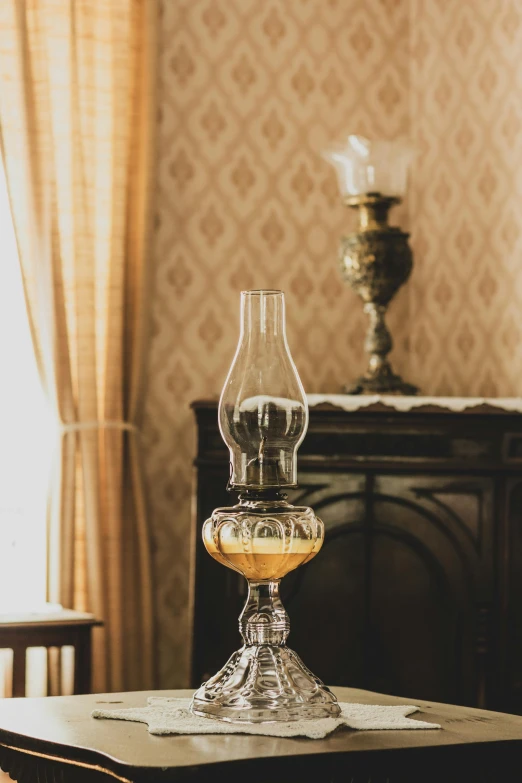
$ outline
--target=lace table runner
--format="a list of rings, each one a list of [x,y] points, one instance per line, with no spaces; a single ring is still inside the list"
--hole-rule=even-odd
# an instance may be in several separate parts
[[[392,395],[360,395],[338,394],[308,394],[307,398],[310,408],[320,405],[328,404],[349,412],[358,411],[379,403],[400,412],[407,412],[427,406],[438,408],[444,411],[461,412],[468,410],[479,409],[483,406],[500,411],[522,413],[522,397],[512,398],[441,397],[436,397]]]
[[[195,716],[189,710],[191,699],[185,698],[149,697],[145,707],[111,710],[98,709],[92,712],[92,717],[140,722],[146,724],[150,733],[156,735],[183,734],[232,734],[236,733],[284,737],[307,737],[313,739],[323,738],[341,726],[359,730],[399,730],[439,729],[440,725],[406,717],[420,709],[413,705],[396,706],[380,706],[340,702],[341,712],[340,717],[282,723],[248,724],[236,724]]]

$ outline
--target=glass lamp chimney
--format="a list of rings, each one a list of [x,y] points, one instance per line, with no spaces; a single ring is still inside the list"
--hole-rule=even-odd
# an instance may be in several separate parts
[[[305,435],[308,424],[308,408],[305,393],[289,350],[286,334],[284,293],[276,290],[242,291],[239,344],[222,392],[219,407],[219,423],[222,436],[230,451],[231,475],[230,488],[258,490],[282,487],[293,487],[297,485],[297,450]]]

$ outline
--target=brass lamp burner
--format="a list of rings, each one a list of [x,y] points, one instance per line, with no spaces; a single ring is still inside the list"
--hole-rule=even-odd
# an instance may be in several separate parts
[[[364,375],[343,390],[350,394],[394,394],[415,395],[418,391],[417,387],[402,380],[399,374],[394,373],[387,357],[392,348],[392,338],[385,322],[385,316],[388,305],[398,290],[409,278],[413,264],[412,252],[408,243],[409,234],[388,224],[388,213],[391,207],[402,200],[397,196],[387,196],[380,193],[369,192],[359,195],[348,196],[345,200],[345,205],[358,210],[359,222],[358,231],[342,238],[340,249],[340,260],[343,276],[364,302],[364,310],[369,316],[370,321],[364,347],[369,356],[368,366]]]

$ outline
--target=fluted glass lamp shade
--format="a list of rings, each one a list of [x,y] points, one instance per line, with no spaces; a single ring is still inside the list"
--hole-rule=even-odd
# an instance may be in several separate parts
[[[285,305],[283,292],[275,290],[242,291],[240,334],[238,347],[221,395],[219,410],[219,422],[222,436],[230,451],[231,471],[230,487],[257,489],[297,486],[296,452],[305,435],[308,423],[308,409],[305,394],[287,344],[285,324]]]
[[[355,196],[367,193],[380,193],[385,195],[402,197],[406,193],[408,171],[413,155],[413,150],[405,139],[371,141],[362,136],[350,134],[347,138],[346,143],[330,148],[323,153],[324,158],[330,162],[336,170],[340,192],[343,197]]]

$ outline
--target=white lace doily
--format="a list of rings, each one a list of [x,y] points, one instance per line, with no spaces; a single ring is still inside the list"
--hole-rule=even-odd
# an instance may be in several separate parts
[[[360,395],[338,394],[307,394],[308,403],[311,408],[323,404],[329,404],[349,412],[353,412],[370,407],[375,404],[380,403],[400,412],[407,412],[425,406],[434,406],[448,411],[459,412],[485,406],[507,412],[522,413],[522,398],[486,398],[464,397],[436,397],[389,395]]]
[[[92,712],[92,717],[122,720],[145,723],[150,733],[156,735],[181,734],[228,734],[235,733],[284,737],[307,737],[313,739],[323,738],[339,727],[344,726],[359,730],[384,730],[439,729],[440,725],[406,717],[420,709],[413,705],[396,706],[380,706],[340,702],[341,716],[337,718],[327,718],[315,720],[260,724],[233,724],[193,715],[189,710],[190,698],[149,697],[145,707],[113,710],[98,709]]]

